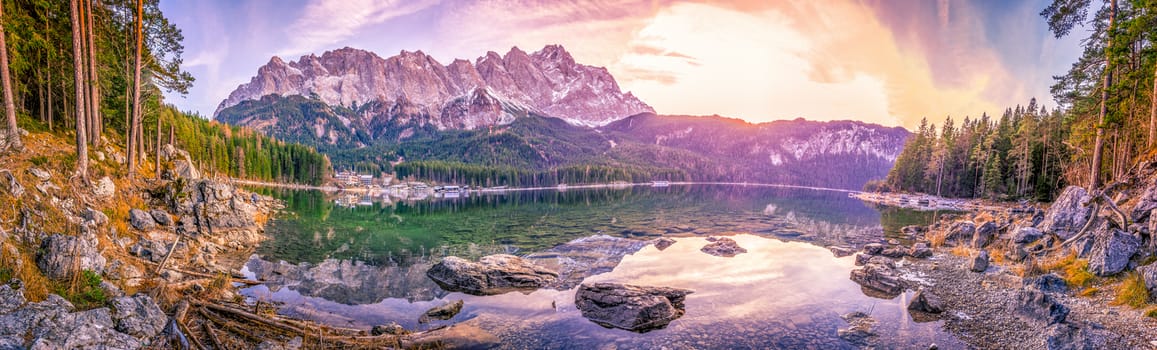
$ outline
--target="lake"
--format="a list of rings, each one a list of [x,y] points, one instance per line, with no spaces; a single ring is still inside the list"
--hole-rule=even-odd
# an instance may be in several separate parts
[[[865,295],[848,276],[854,267],[854,257],[836,257],[827,246],[853,247],[896,237],[901,226],[929,223],[935,213],[871,207],[838,191],[731,185],[674,185],[667,187],[598,188],[473,194],[467,197],[398,202],[375,198],[337,198],[314,191],[274,192],[288,207],[266,228],[270,237],[244,267],[246,272],[267,282],[241,291],[249,300],[279,303],[283,314],[345,327],[366,328],[394,321],[412,331],[465,322],[497,335],[507,348],[856,348],[838,336],[838,329],[848,327],[840,315],[858,310],[876,318],[880,346],[891,348],[924,348],[933,343],[946,350],[965,346],[941,328],[940,322],[915,322],[905,309],[911,292],[887,300]],[[693,289],[686,301],[686,314],[665,328],[641,334],[602,327],[582,317],[573,302],[578,284],[599,281]],[[558,284],[529,293],[476,296],[444,291],[424,274],[439,258],[452,255],[472,259],[497,253],[515,254],[561,272]],[[749,252],[729,258],[709,255],[700,251],[710,236],[730,236]],[[454,300],[464,300],[463,311],[448,321],[417,322],[425,310]],[[649,243],[657,237],[671,237],[677,242],[662,251]]]

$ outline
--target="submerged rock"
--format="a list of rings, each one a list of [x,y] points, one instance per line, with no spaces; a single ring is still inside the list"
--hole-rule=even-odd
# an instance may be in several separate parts
[[[1063,190],[1046,213],[1039,226],[1041,231],[1054,233],[1062,239],[1067,240],[1076,234],[1085,224],[1091,215],[1091,207],[1086,207],[1082,204],[1090,199],[1085,189],[1078,186],[1069,186]]]
[[[852,312],[841,317],[850,325],[846,328],[842,328],[838,329],[837,334],[840,338],[860,348],[873,348],[877,341],[878,336],[874,330],[876,322],[871,316],[861,312]]]
[[[554,282],[558,276],[557,272],[534,264],[527,260],[515,256],[503,254],[485,256],[476,263],[460,258],[452,256],[447,257],[429,269],[426,274],[432,280],[448,291],[456,291],[474,295],[485,295],[500,294],[516,290],[531,290],[540,288]]]
[[[670,322],[682,316],[685,311],[684,301],[686,296],[694,292],[690,290],[665,287],[638,286],[625,284],[601,282],[581,285],[575,297],[575,304],[585,318],[605,327],[623,329],[641,333],[666,327]]]
[[[461,310],[464,304],[464,300],[458,300],[454,302],[449,302],[439,306],[434,307],[426,311],[419,319],[419,323],[427,323],[431,320],[449,320],[458,314]]]
[[[725,257],[733,257],[736,255],[748,252],[745,248],[738,246],[737,242],[730,238],[724,237],[716,239],[711,243],[699,249],[703,252],[714,256]]]
[[[1098,276],[1104,277],[1116,274],[1124,270],[1128,265],[1129,261],[1141,246],[1140,240],[1128,233],[1117,229],[1109,229],[1108,231],[1097,231],[1089,257],[1089,271]]]
[[[1020,315],[1027,318],[1042,321],[1049,325],[1064,322],[1070,310],[1055,299],[1055,298],[1032,287],[1022,289],[1018,294],[1016,302],[1013,306],[1015,312]]]
[[[576,239],[541,252],[527,255],[524,258],[550,270],[558,272],[558,280],[547,287],[559,290],[567,290],[577,286],[588,277],[612,271],[617,267],[624,257],[637,252],[653,241],[648,241],[615,237],[606,235],[597,235]],[[665,238],[655,239],[658,248],[658,242]]]
[[[487,349],[496,348],[501,345],[500,339],[494,335],[476,326],[469,324],[456,324],[449,327],[411,334],[404,337],[400,340],[401,348],[408,349]]]

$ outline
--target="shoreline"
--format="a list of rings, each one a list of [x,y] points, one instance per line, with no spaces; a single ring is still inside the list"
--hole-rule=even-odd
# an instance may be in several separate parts
[[[857,195],[867,193],[855,190],[822,187],[765,183],[736,182],[669,182],[665,185],[656,185],[652,183],[602,183],[571,185],[567,184],[554,186],[492,188],[482,188],[466,190],[471,193],[493,193],[527,191],[582,189],[607,188],[622,189],[641,186],[654,187],[659,188],[673,186],[702,185],[715,185],[801,189],[847,193],[851,195]],[[363,187],[348,187],[344,188],[328,185],[319,186],[251,180],[232,178],[226,178],[230,182],[236,184],[256,186],[305,190],[319,190],[325,192],[346,193],[375,193],[388,192],[383,188],[374,189]]]

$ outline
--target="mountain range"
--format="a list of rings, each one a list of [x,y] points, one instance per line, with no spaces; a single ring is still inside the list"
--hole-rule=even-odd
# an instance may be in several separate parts
[[[436,161],[485,167],[507,167],[543,172],[566,167],[599,166],[666,173],[677,171],[684,180],[765,182],[859,189],[868,180],[886,176],[909,134],[906,130],[852,121],[816,122],[801,119],[754,124],[731,118],[656,115],[651,107],[628,92],[624,93],[606,69],[578,64],[564,48],[552,44],[530,55],[514,47],[502,57],[492,51],[472,62],[459,59],[445,66],[418,50],[383,59],[368,51],[345,48],[287,63],[276,56],[221,103],[214,117],[221,122],[250,127],[279,139],[316,146],[340,167],[366,163],[397,164],[401,161]]]

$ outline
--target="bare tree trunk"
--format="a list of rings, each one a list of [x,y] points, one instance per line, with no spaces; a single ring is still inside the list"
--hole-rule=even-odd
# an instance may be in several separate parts
[[[4,105],[7,124],[8,140],[7,142],[10,150],[19,150],[23,148],[20,138],[19,129],[17,123],[12,88],[7,49],[6,40],[5,29],[0,23],[0,79],[3,90]],[[0,5],[0,18],[3,18],[2,7]]]
[[[1149,149],[1154,147],[1155,139],[1157,136],[1157,66],[1155,66],[1154,73],[1153,92],[1151,96],[1151,103],[1149,135],[1148,145]]]
[[[77,153],[76,176],[80,178],[83,183],[88,184],[88,160],[85,123],[84,124],[85,107],[82,102],[85,92],[83,87],[84,77],[82,61],[83,59],[83,54],[81,50],[82,31],[79,22],[79,7],[78,0],[70,0],[71,12],[71,19],[73,39],[74,67],[74,71],[75,91],[77,100],[76,107],[76,131]]]
[[[1112,85],[1113,76],[1111,51],[1112,45],[1112,35],[1115,29],[1115,22],[1117,11],[1117,0],[1111,0],[1110,7],[1110,13],[1107,37],[1106,54],[1106,66],[1104,70],[1104,76],[1102,88],[1098,123],[1096,126],[1096,138],[1093,152],[1091,176],[1088,191],[1094,194],[1100,186],[1101,180],[1100,176],[1104,144],[1104,130],[1107,114],[1109,93],[1109,89]]]
[[[130,139],[139,140],[141,112],[140,95],[141,80],[142,40],[143,36],[142,32],[143,20],[143,0],[137,0],[137,14],[135,31],[136,49],[135,54],[133,92],[133,115],[131,125]],[[130,147],[131,151],[128,157],[129,176],[130,180],[135,174],[138,154],[136,153],[139,148]],[[133,144],[140,144],[135,142]]]
[[[98,74],[98,66],[95,54],[95,33],[93,30],[93,21],[94,17],[92,11],[92,0],[86,0],[88,41],[89,83],[90,102],[89,109],[91,120],[91,127],[89,131],[90,143],[95,147],[101,146],[102,118],[100,112],[100,98]]]
[[[155,153],[154,157],[155,159],[155,163],[154,174],[156,179],[160,179],[160,161],[161,139],[161,119],[158,115],[157,121],[156,136],[155,149]]]
[[[49,131],[52,132],[54,128],[53,126],[54,120],[53,92],[53,86],[51,85],[52,79],[52,72],[51,61],[47,70],[47,81],[48,85],[47,93],[48,95],[47,100],[48,104],[47,117],[47,122]]]

